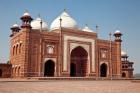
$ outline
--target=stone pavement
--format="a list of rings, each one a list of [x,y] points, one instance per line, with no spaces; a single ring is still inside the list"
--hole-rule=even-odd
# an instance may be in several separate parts
[[[126,80],[127,81],[121,80],[112,80],[114,81],[105,80],[95,81],[97,80],[91,81],[84,81],[80,80],[76,81],[70,80],[72,81],[64,80],[29,80],[19,79],[21,80],[0,79],[0,93],[140,93],[140,82],[133,82]]]

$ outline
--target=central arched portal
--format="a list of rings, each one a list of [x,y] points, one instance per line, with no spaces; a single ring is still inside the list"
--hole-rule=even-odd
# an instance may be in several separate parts
[[[49,60],[45,62],[44,71],[44,76],[51,77],[55,76],[54,75],[55,69],[55,63],[51,60]]]
[[[100,77],[107,77],[107,66],[104,62],[100,67]]]
[[[88,54],[86,50],[80,46],[79,46],[75,48],[74,48],[71,53],[71,57],[70,70],[70,76],[73,76],[82,77],[86,76],[87,70],[87,60]]]

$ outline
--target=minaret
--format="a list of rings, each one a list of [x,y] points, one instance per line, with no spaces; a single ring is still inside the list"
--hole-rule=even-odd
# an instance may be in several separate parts
[[[15,35],[15,34],[19,32],[20,29],[18,25],[16,24],[15,24],[11,27],[12,33],[10,36],[11,37]]]
[[[115,36],[116,50],[116,58],[117,56],[116,63],[116,73],[113,74],[117,77],[115,78],[121,78],[121,44],[122,40],[121,39],[122,34],[118,29],[116,32],[115,30],[114,36]]]
[[[21,59],[22,59],[21,65],[22,63],[21,72],[22,70],[21,77],[27,77],[31,74],[29,74],[31,66],[31,61],[30,63],[31,59],[31,55],[30,52],[31,54],[30,50],[31,52],[30,46],[31,48],[30,41],[31,41],[30,38],[30,34],[32,34],[31,31],[31,25],[30,24],[33,19],[32,18],[28,12],[25,12],[21,18],[20,18],[22,21],[21,29],[22,33],[22,36],[23,46],[24,44],[22,54],[23,54]]]

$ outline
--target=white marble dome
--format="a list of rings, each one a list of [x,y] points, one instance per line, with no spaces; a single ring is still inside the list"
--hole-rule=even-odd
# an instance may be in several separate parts
[[[25,16],[29,16],[31,15],[27,12],[26,12],[22,15]]]
[[[93,30],[92,30],[87,26],[86,26],[81,30],[84,31],[89,32],[93,32]]]
[[[115,33],[116,34],[121,33],[121,31],[120,30],[116,30]]]
[[[40,29],[41,27],[41,20],[42,22],[42,30],[47,30],[48,28],[48,27],[47,23],[42,20],[42,19],[38,17],[39,18],[37,18],[31,22],[31,25],[32,29]]]
[[[50,29],[52,30],[61,28],[60,27],[60,17],[62,19],[61,26],[65,28],[68,28],[73,29],[77,28],[77,24],[75,20],[65,11],[61,14],[61,15],[56,18],[51,24]]]
[[[17,24],[15,24],[11,27],[19,27],[19,25]]]
[[[121,51],[121,56],[127,56],[127,53],[123,51]]]

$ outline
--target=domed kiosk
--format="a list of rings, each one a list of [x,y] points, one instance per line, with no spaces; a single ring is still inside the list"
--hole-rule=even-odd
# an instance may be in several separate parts
[[[31,22],[31,25],[32,29],[39,30],[37,29],[48,30],[48,26],[46,22],[44,21],[39,17],[37,18]]]
[[[86,32],[93,32],[93,30],[91,29],[86,25],[82,30]]]

